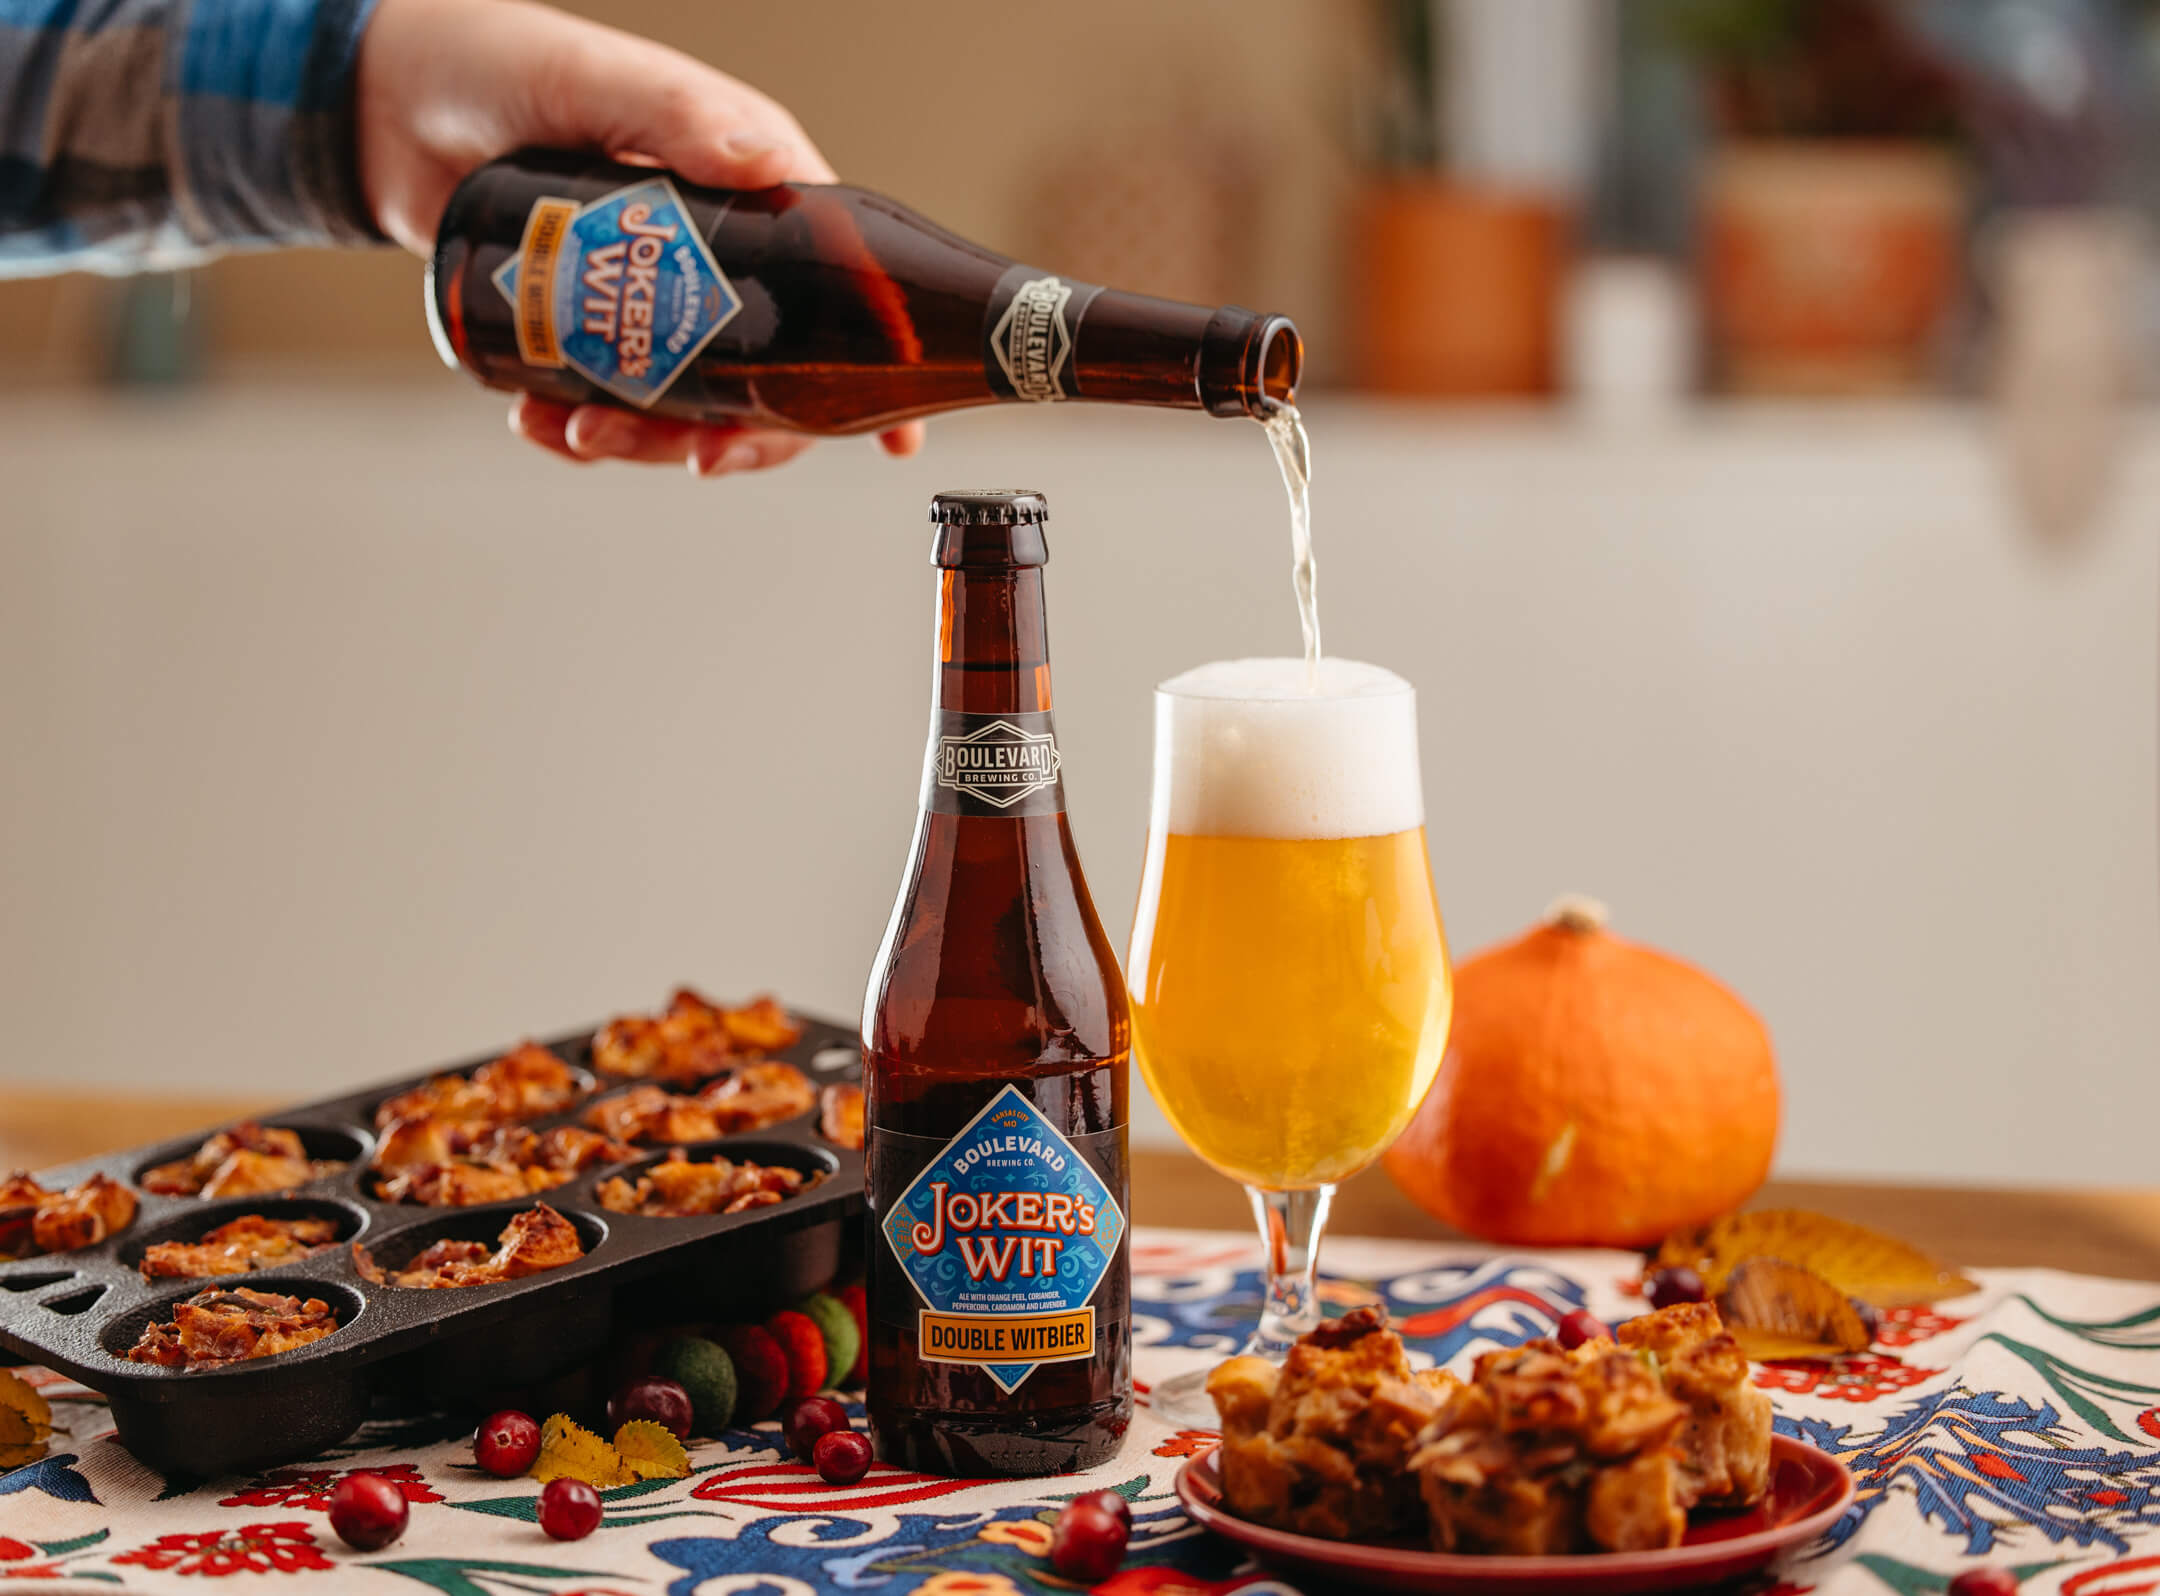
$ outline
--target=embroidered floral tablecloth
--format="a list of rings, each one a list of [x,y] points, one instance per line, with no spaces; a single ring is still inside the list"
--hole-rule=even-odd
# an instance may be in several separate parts
[[[466,1425],[445,1420],[374,1422],[330,1456],[254,1478],[174,1486],[135,1463],[79,1389],[41,1375],[67,1429],[45,1460],[0,1476],[0,1588],[373,1593],[460,1596],[723,1596],[735,1592],[877,1592],[881,1596],[1045,1596],[1064,1587],[1042,1558],[1057,1504],[1078,1490],[1114,1486],[1133,1502],[1136,1527],[1125,1567],[1101,1589],[1121,1595],[1279,1596],[1290,1588],[1184,1518],[1170,1484],[1181,1462],[1213,1437],[1167,1427],[1142,1408],[1121,1457],[1088,1477],[984,1485],[877,1468],[856,1487],[830,1487],[787,1455],[771,1422],[694,1448],[692,1476],[609,1491],[603,1527],[580,1543],[551,1542],[535,1525],[536,1486],[490,1478],[472,1467]],[[1859,1479],[1858,1502],[1833,1533],[1751,1588],[1781,1595],[1940,1591],[1952,1574],[1985,1561],[2017,1571],[2029,1590],[2076,1596],[2142,1596],[2160,1590],[2160,1287],[2034,1271],[1988,1271],[1976,1293],[1929,1309],[1888,1312],[1874,1355],[1761,1368],[1783,1430],[1842,1457]],[[1419,1359],[1462,1364],[1479,1349],[1548,1332],[1557,1313],[1582,1305],[1611,1320],[1641,1310],[1626,1289],[1635,1261],[1619,1253],[1510,1254],[1450,1244],[1332,1240],[1325,1251],[1330,1309],[1383,1299]],[[1233,1236],[1141,1230],[1134,1239],[1134,1329],[1143,1384],[1232,1350],[1258,1311],[1255,1248]],[[327,1494],[340,1473],[361,1467],[390,1476],[411,1501],[411,1526],[401,1542],[374,1555],[351,1552],[327,1528]]]

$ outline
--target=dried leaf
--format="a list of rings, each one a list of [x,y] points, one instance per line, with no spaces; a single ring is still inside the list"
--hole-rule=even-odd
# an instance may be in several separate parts
[[[529,1472],[532,1478],[544,1483],[563,1476],[580,1479],[600,1490],[632,1483],[637,1477],[611,1444],[559,1413],[549,1417],[542,1426],[541,1448]]]
[[[12,1410],[21,1414],[41,1438],[52,1430],[51,1408],[43,1395],[9,1370],[0,1369],[0,1409]]]
[[[1716,1303],[1726,1326],[1747,1356],[1755,1361],[1799,1357],[1827,1357],[1865,1351],[1870,1341],[1868,1330],[1847,1295],[1835,1285],[1807,1268],[1781,1259],[1755,1258],[1742,1263],[1733,1273]]]
[[[688,1455],[680,1440],[667,1428],[651,1420],[631,1420],[620,1426],[614,1437],[614,1447],[626,1466],[640,1479],[675,1479],[687,1477],[690,1467]]]
[[[17,1467],[44,1457],[48,1447],[49,1426],[36,1424],[22,1411],[12,1406],[0,1406],[0,1469]]]
[[[1748,1259],[1775,1258],[1809,1269],[1844,1293],[1878,1307],[1917,1305],[1974,1291],[1974,1283],[1950,1270],[1919,1249],[1866,1227],[1803,1210],[1764,1210],[1726,1215],[1699,1229],[1675,1234],[1661,1245],[1656,1261],[1659,1266],[1685,1265],[1697,1269],[1713,1295],[1721,1295],[1734,1271]]]

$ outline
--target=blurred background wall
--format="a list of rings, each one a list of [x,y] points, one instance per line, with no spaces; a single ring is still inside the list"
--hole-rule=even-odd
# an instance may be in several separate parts
[[[988,0],[896,7],[809,0],[762,12],[624,0],[589,10],[702,53],[793,104],[845,173],[1009,252],[1163,292],[1291,311],[1310,340],[1323,608],[1331,648],[1396,667],[1419,684],[1435,873],[1458,954],[1520,930],[1562,889],[1610,899],[1618,929],[1705,964],[1766,1014],[1787,1074],[1786,1170],[1998,1181],[2150,1182],[2160,1086],[2160,431],[2144,398],[2150,316],[2147,12],[2134,5],[1595,0],[1194,0],[1168,9],[1108,0],[1048,39]],[[1052,494],[1054,651],[1076,829],[1105,920],[1123,941],[1144,839],[1151,683],[1205,657],[1295,649],[1282,495],[1257,429],[1180,415],[980,414],[940,422],[918,462],[839,442],[777,475],[709,484],[627,467],[567,468],[506,436],[498,401],[438,366],[420,320],[418,263],[388,251],[231,259],[176,279],[0,282],[0,1013],[0,1081],[308,1095],[658,1002],[678,979],[849,1016],[899,878],[927,700],[927,494],[969,479],[1023,480]]]

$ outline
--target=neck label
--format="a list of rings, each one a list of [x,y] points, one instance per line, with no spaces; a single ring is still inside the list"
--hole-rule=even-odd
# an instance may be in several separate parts
[[[973,713],[941,709],[935,712],[925,766],[922,807],[931,812],[976,816],[1020,816],[1058,813],[1065,808],[1061,776],[1062,760],[1049,712]]]
[[[985,369],[992,388],[1001,398],[1032,402],[1052,402],[1079,397],[1072,355],[1075,338],[1085,312],[1100,289],[1020,265],[1006,270],[993,291],[985,322]]]

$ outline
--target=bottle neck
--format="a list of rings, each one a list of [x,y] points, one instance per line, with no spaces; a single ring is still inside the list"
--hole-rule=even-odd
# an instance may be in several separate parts
[[[937,709],[971,714],[1046,713],[1052,708],[1045,608],[1041,566],[998,569],[947,568],[939,570],[939,626],[935,701]]]
[[[1073,335],[1073,362],[1078,396],[1088,400],[1203,409],[1214,416],[1262,416],[1292,399],[1302,368],[1302,348],[1296,328],[1285,318],[1228,306],[1213,309],[1104,288],[1089,301]]]

